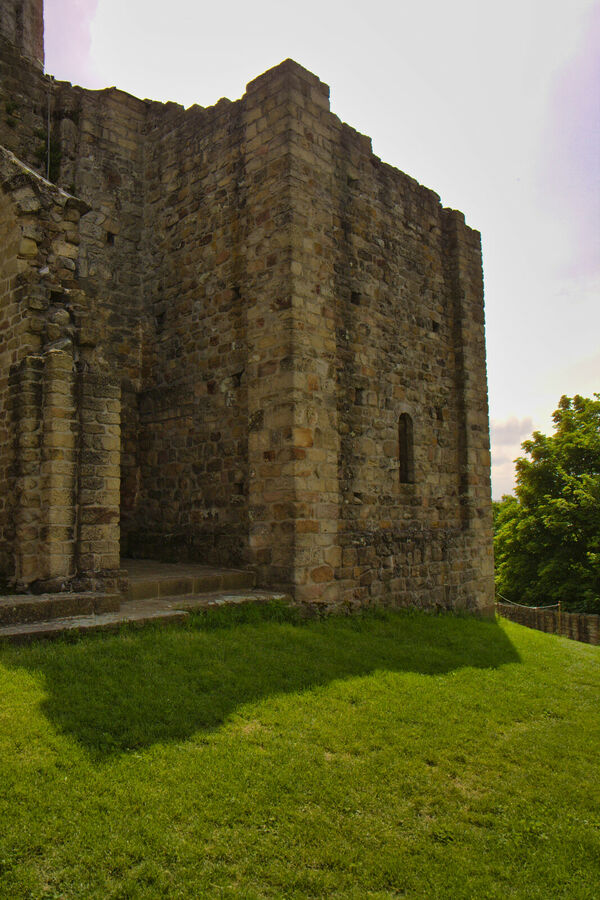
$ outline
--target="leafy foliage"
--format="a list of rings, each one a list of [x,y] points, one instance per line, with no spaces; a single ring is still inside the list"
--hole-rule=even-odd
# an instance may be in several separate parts
[[[600,394],[594,394],[594,399],[563,396],[554,414],[555,434],[550,436],[537,432],[521,446],[529,457],[516,460],[517,482],[516,497],[506,496],[494,506],[496,585],[498,592],[511,601],[531,605],[542,605],[562,601],[566,609],[600,613]]]

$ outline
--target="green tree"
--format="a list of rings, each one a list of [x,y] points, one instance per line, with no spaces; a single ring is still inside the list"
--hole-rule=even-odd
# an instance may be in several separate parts
[[[494,543],[496,563],[496,589],[506,599],[529,605],[544,605],[561,601],[566,609],[600,613],[600,394],[594,394],[594,399],[563,396],[554,414],[555,432],[550,436],[537,432],[521,446],[528,456],[516,460],[516,497],[506,496],[494,506]]]

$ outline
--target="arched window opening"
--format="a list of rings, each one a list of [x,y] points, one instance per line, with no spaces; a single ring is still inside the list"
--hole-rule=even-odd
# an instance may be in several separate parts
[[[398,432],[399,442],[399,477],[400,483],[414,483],[414,454],[413,431],[413,425],[411,417],[406,413],[402,413],[399,418]]]

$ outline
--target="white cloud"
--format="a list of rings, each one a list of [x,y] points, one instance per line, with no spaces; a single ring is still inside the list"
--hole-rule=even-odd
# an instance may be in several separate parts
[[[530,435],[533,429],[533,421],[531,417],[527,417],[523,419],[518,419],[514,416],[509,419],[501,422],[496,420],[492,420],[490,429],[492,443],[497,446],[512,445],[518,443]]]

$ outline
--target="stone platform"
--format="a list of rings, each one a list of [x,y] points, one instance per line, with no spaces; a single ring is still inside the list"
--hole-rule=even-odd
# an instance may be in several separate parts
[[[184,621],[193,610],[218,606],[262,602],[273,600],[290,601],[290,597],[283,593],[256,589],[254,574],[248,571],[216,568],[193,564],[166,564],[148,560],[122,560],[121,567],[128,572],[127,594],[63,593],[35,595],[13,595],[0,597],[0,638],[16,642],[55,638],[72,632],[113,631],[125,624],[143,625],[152,622]]]

